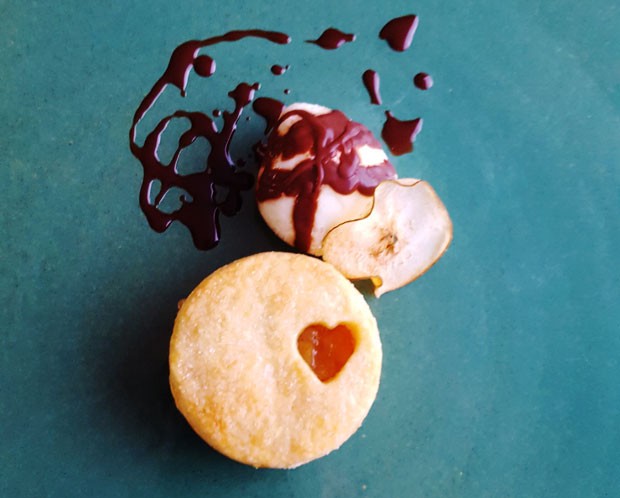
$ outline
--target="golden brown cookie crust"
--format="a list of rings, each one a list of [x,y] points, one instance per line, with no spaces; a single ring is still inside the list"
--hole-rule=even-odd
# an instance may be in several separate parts
[[[324,455],[339,447],[359,428],[375,399],[379,384],[382,354],[376,321],[363,297],[354,286],[330,265],[312,257],[298,254],[270,252],[244,258],[219,269],[199,284],[182,305],[176,320],[170,346],[170,384],[177,406],[197,433],[214,448],[233,459],[257,467],[292,468]],[[307,326],[316,323],[332,328],[345,323],[355,338],[355,350],[340,372],[328,382],[321,382],[301,356],[297,348],[297,338]]]

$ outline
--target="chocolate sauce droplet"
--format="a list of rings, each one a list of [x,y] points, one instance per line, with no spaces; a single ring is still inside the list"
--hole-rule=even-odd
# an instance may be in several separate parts
[[[423,72],[419,72],[421,73],[416,74],[413,80],[415,86],[422,90],[426,90],[430,89],[433,85],[433,80],[431,76]]]
[[[289,68],[291,66],[286,65],[286,66],[277,65],[273,65],[272,67],[271,65],[271,72],[275,75],[281,75],[285,73]]]
[[[291,92],[291,90],[287,88],[288,89],[286,89],[282,92],[287,95],[289,95]]]
[[[208,77],[215,73],[216,68],[216,64],[214,60],[210,57],[206,55],[202,55],[195,58],[193,63],[194,69],[198,75],[204,77]]]
[[[311,244],[311,234],[320,192],[324,184],[340,194],[347,195],[355,191],[369,197],[381,181],[397,177],[396,173],[389,160],[373,166],[361,166],[357,149],[364,145],[379,149],[381,145],[366,127],[350,120],[342,112],[334,110],[318,116],[300,109],[286,112],[280,116],[277,126],[290,117],[299,117],[283,137],[278,133],[271,133],[266,144],[262,149],[262,169],[257,186],[256,195],[258,202],[283,196],[294,197],[293,223],[295,231],[295,247],[306,253]],[[308,153],[307,157],[290,170],[277,167],[280,160],[286,160]]]
[[[392,49],[396,51],[404,51],[409,48],[418,25],[418,17],[415,15],[408,15],[393,19],[384,25],[379,34],[379,38],[387,41],[387,42]]]
[[[219,109],[216,109],[212,111],[212,115],[215,117],[220,117],[222,113],[221,112]]]
[[[377,72],[373,70],[369,69],[363,73],[362,79],[371,100],[371,104],[378,105],[382,103],[381,97],[379,92],[380,84],[380,78]]]
[[[253,102],[253,110],[259,115],[264,118],[266,122],[265,133],[266,134],[275,127],[284,108],[284,104],[278,100],[266,97],[260,97]]]
[[[229,32],[225,34],[203,40],[192,40],[179,45],[173,52],[166,70],[141,102],[134,115],[129,135],[131,152],[142,164],[144,175],[139,195],[140,205],[151,227],[158,232],[163,232],[176,220],[188,227],[197,249],[209,249],[217,245],[220,237],[219,213],[230,216],[238,212],[241,205],[241,191],[250,189],[254,181],[253,176],[245,172],[237,172],[229,151],[230,145],[243,109],[252,101],[259,84],[240,83],[228,95],[233,99],[235,106],[232,112],[224,111],[222,129],[218,130],[214,122],[206,114],[199,112],[178,111],[164,118],[148,133],[142,147],[136,143],[137,126],[168,85],[175,86],[184,96],[191,69],[204,76],[212,75],[216,64],[209,56],[197,56],[201,48],[224,42],[233,42],[249,37],[261,38],[277,44],[288,44],[291,38],[284,33],[254,29]],[[178,171],[178,163],[181,152],[192,144],[199,137],[205,138],[211,146],[204,171],[182,176]],[[162,134],[173,119],[187,119],[191,126],[179,138],[177,148],[168,164],[162,163],[158,156],[158,149]],[[168,214],[158,207],[168,192],[175,188],[183,190],[188,194],[181,196],[181,207]],[[160,189],[154,199],[150,192],[158,182]]]
[[[315,44],[326,50],[333,50],[338,48],[344,44],[355,40],[355,34],[348,34],[334,28],[327,28],[317,40],[306,40],[306,42]]]
[[[388,146],[391,152],[396,156],[408,153],[413,150],[413,144],[417,134],[421,131],[423,122],[421,118],[406,121],[402,121],[394,118],[390,111],[386,111],[386,120],[383,126],[381,135],[383,139]]]

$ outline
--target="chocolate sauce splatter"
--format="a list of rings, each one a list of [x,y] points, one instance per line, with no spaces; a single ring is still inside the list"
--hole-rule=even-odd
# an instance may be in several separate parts
[[[243,108],[251,101],[258,86],[241,83],[229,94],[236,104],[233,113],[225,112],[223,129],[218,132],[213,121],[207,115],[197,112],[177,111],[161,120],[152,132],[148,134],[142,147],[134,152],[143,165],[144,177],[140,194],[140,205],[152,228],[158,232],[164,232],[173,221],[178,220],[189,228],[196,248],[205,250],[214,247],[219,240],[220,229],[218,216],[220,212],[231,217],[240,209],[241,197],[240,192],[251,188],[253,181],[252,174],[236,172],[229,153],[230,142]],[[209,140],[212,148],[207,160],[207,167],[205,171],[182,176],[178,171],[178,162],[181,152],[192,144],[199,136]],[[190,129],[184,132],[179,139],[178,145],[170,163],[164,164],[159,161],[157,150],[162,135],[171,120],[177,118],[187,118],[191,123]],[[181,196],[181,208],[171,213],[166,213],[158,208],[167,192],[174,187],[183,189],[191,197]],[[221,202],[216,201],[216,189],[220,187],[227,189],[227,193]],[[151,192],[156,181],[161,182],[161,188],[153,201]]]
[[[421,118],[405,121],[398,120],[388,111],[386,111],[386,120],[383,126],[381,136],[393,154],[397,156],[411,152],[413,149],[413,144],[417,134],[421,131],[423,122]]]
[[[285,66],[277,65],[272,65],[271,68],[271,72],[275,75],[281,75],[285,73],[289,68],[291,66],[287,65]]]
[[[262,150],[262,172],[259,176],[256,193],[257,201],[264,201],[277,198],[283,195],[295,198],[293,221],[295,232],[295,247],[306,253],[311,245],[311,233],[321,187],[327,185],[340,194],[346,195],[356,191],[363,195],[370,196],[381,181],[397,177],[395,171],[389,160],[374,166],[361,166],[356,149],[364,145],[376,148],[381,147],[370,131],[361,124],[351,121],[341,112],[335,110],[318,116],[303,110],[297,109],[286,112],[279,118],[278,125],[287,119],[294,116],[299,118],[283,136],[272,132]],[[308,152],[311,156],[299,162],[293,170],[286,170],[276,167],[280,160],[286,160]]]
[[[423,72],[419,72],[421,73],[416,74],[413,80],[415,86],[422,90],[426,90],[430,89],[433,85],[433,81],[432,77],[428,74]]]
[[[230,156],[230,145],[243,110],[252,102],[260,84],[240,83],[228,94],[235,103],[233,111],[212,110],[213,117],[223,117],[221,130],[207,114],[180,110],[164,118],[148,133],[142,147],[136,143],[137,126],[169,84],[176,87],[184,97],[191,69],[199,76],[208,78],[216,72],[216,61],[207,55],[199,55],[199,49],[225,42],[233,42],[249,37],[260,38],[276,44],[289,44],[291,39],[285,33],[253,29],[235,31],[203,40],[191,40],[180,45],[173,51],[167,68],[137,108],[129,134],[131,152],[142,164],[144,175],[139,197],[141,207],[151,227],[158,232],[164,232],[176,219],[187,226],[197,248],[208,249],[217,245],[220,235],[219,214],[230,216],[240,211],[241,192],[251,188],[254,178],[249,173],[236,171],[246,163],[241,159],[235,164]],[[371,195],[379,181],[395,177],[394,167],[387,161],[378,166],[361,167],[354,146],[366,144],[381,147],[366,127],[351,121],[337,110],[318,117],[300,110],[291,111],[283,116],[284,103],[264,96],[254,101],[253,110],[266,120],[266,133],[277,126],[278,122],[293,114],[301,119],[290,128],[285,139],[274,133],[266,143],[255,147],[265,168],[259,179],[257,198],[266,199],[281,195],[295,196],[294,223],[296,234],[295,246],[304,251],[311,245],[311,230],[321,185],[328,185],[341,194],[357,191],[364,195]],[[411,152],[416,135],[422,129],[422,120],[399,121],[388,110],[382,132],[382,138],[395,156]],[[417,16],[409,15],[390,20],[382,29],[379,36],[395,51],[404,51],[410,46],[418,24]],[[185,175],[179,174],[178,163],[181,153],[198,138],[205,138],[211,145],[204,171]],[[177,147],[169,163],[163,164],[157,156],[160,140],[169,123],[175,119],[189,120],[190,126],[179,138]],[[329,27],[317,39],[307,41],[327,50],[334,50],[356,39],[354,35]],[[273,170],[274,155],[279,151],[285,159],[309,150],[312,155],[292,171]],[[379,75],[369,68],[362,77],[372,104],[381,105]],[[168,214],[160,207],[166,195],[175,188],[183,190],[180,209]],[[424,72],[414,76],[414,85],[425,90],[433,85],[432,78]],[[274,64],[270,71],[275,75],[282,75],[290,67]],[[339,162],[334,160],[334,155],[340,156]],[[290,94],[288,87],[283,93]]]
[[[326,50],[334,50],[340,47],[344,44],[355,40],[355,34],[348,34],[334,28],[327,28],[317,40],[306,40],[306,42],[315,44]]]
[[[236,105],[232,112],[224,111],[222,128],[219,132],[214,122],[205,114],[198,112],[177,111],[161,120],[147,136],[142,147],[136,143],[137,126],[168,85],[176,86],[184,97],[190,72],[192,68],[202,77],[211,76],[215,70],[215,62],[210,57],[197,55],[201,48],[224,42],[233,42],[249,37],[261,38],[277,44],[288,44],[291,38],[284,33],[254,29],[229,32],[223,35],[201,40],[194,40],[183,43],[173,51],[167,68],[140,104],[135,112],[129,134],[131,153],[142,163],[144,175],[139,197],[141,207],[151,227],[158,232],[164,232],[175,219],[187,226],[198,249],[210,249],[218,243],[220,236],[219,213],[230,216],[238,212],[241,204],[241,191],[250,189],[253,183],[253,176],[245,172],[238,172],[230,156],[229,147],[243,109],[252,101],[259,84],[240,83],[228,94]],[[181,152],[192,144],[200,136],[210,142],[211,148],[204,171],[187,175],[178,174],[178,163]],[[179,137],[178,146],[170,162],[164,165],[160,160],[157,153],[162,134],[170,122],[178,117],[189,120],[191,127]],[[188,194],[181,196],[181,208],[171,213],[163,212],[159,207],[165,196],[173,188],[180,188]],[[162,185],[153,200],[152,190],[157,181]],[[218,195],[222,200],[216,200],[216,192],[221,189],[225,195]]]
[[[278,100],[266,97],[260,97],[253,102],[253,109],[256,113],[264,118],[266,122],[265,134],[269,133],[276,125],[284,107],[284,104]]]
[[[378,105],[382,103],[381,97],[379,92],[380,84],[380,79],[378,74],[375,70],[367,69],[363,74],[362,79],[371,100],[371,104]]]
[[[282,92],[287,95],[289,95],[291,92],[291,90],[287,88],[288,89],[286,89]]]
[[[393,19],[384,25],[379,34],[379,38],[387,41],[387,42],[392,49],[396,51],[404,51],[409,48],[418,25],[418,17],[415,15],[408,15]]]

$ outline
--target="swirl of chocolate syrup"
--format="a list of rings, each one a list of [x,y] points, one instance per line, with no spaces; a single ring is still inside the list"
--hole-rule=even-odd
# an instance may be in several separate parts
[[[167,68],[140,104],[135,112],[129,134],[131,152],[141,162],[144,174],[139,197],[140,205],[151,227],[158,232],[163,232],[175,221],[179,221],[189,229],[196,247],[204,250],[212,248],[220,241],[219,213],[230,216],[238,212],[241,204],[241,191],[250,189],[254,181],[253,176],[245,172],[238,172],[229,152],[230,144],[243,110],[252,100],[259,84],[240,83],[228,94],[236,105],[232,112],[223,111],[223,127],[219,131],[210,117],[200,112],[178,111],[162,119],[147,136],[142,147],[136,143],[137,126],[168,85],[176,86],[184,97],[191,68],[200,76],[209,77],[216,71],[215,61],[211,57],[197,54],[201,48],[224,42],[233,42],[249,37],[261,38],[277,44],[289,44],[290,36],[280,32],[253,29],[235,31],[203,40],[194,40],[186,42],[177,47],[172,54]],[[204,171],[182,176],[178,170],[178,162],[181,152],[192,144],[200,136],[210,142],[211,148]],[[181,135],[170,163],[163,165],[158,156],[158,149],[162,134],[170,122],[177,117],[189,120],[190,128]],[[159,207],[165,196],[174,187],[182,188],[188,195],[181,196],[181,208],[171,213],[163,212]],[[215,200],[217,189],[223,189],[227,192],[222,201]],[[152,191],[156,181],[161,182],[161,188],[152,201]]]
[[[365,196],[372,195],[377,185],[382,181],[396,177],[396,173],[391,163],[386,160],[375,166],[362,166],[356,150],[365,144],[373,148],[381,148],[380,144],[366,127],[347,118],[342,112],[334,110],[322,115],[316,115],[300,109],[283,112],[275,126],[275,131],[270,134],[266,144],[261,149],[262,161],[257,183],[256,196],[259,202],[284,196],[294,197],[293,224],[295,232],[295,247],[306,253],[311,246],[311,234],[319,196],[322,186],[329,186],[339,194],[347,195],[356,191]],[[291,171],[278,168],[279,162],[307,153],[311,156],[302,160]],[[283,136],[278,133],[279,126],[292,116],[299,118]]]

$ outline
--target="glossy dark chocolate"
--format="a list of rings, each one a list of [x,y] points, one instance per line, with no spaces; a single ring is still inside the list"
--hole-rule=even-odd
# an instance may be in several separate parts
[[[379,38],[386,40],[390,47],[396,51],[404,51],[409,48],[418,25],[418,17],[415,15],[407,15],[393,19],[384,25],[379,34]]]
[[[195,58],[193,64],[194,69],[199,76],[205,77],[209,77],[215,72],[216,68],[216,64],[214,60],[210,57],[206,55],[202,55]]]
[[[307,40],[307,43],[312,43],[317,45],[326,50],[334,50],[340,47],[344,44],[355,40],[355,35],[346,33],[334,28],[329,28],[323,32],[317,40]]]
[[[285,73],[289,68],[289,66],[288,65],[284,66],[278,65],[277,64],[271,66],[271,70],[272,74],[277,75],[281,75]]]
[[[395,177],[396,173],[392,165],[387,160],[376,166],[362,166],[356,149],[364,145],[380,149],[381,145],[366,127],[350,120],[342,112],[334,110],[318,116],[303,110],[297,109],[284,112],[262,150],[262,168],[257,182],[256,198],[260,202],[284,196],[294,197],[293,224],[295,232],[294,247],[306,253],[311,245],[311,235],[319,194],[323,186],[329,186],[339,194],[348,195],[356,191],[363,195],[370,196],[381,181]],[[310,157],[302,160],[291,171],[278,168],[279,161],[289,159],[308,152]],[[278,128],[283,121],[293,117],[299,118],[283,136],[278,133]]]
[[[200,112],[178,111],[162,119],[147,135],[143,145],[136,143],[137,126],[169,84],[176,87],[184,97],[191,69],[200,77],[210,77],[216,72],[216,61],[207,55],[199,55],[200,49],[224,42],[234,42],[248,37],[261,38],[277,44],[289,44],[290,36],[280,32],[253,29],[235,31],[203,40],[194,40],[183,43],[174,50],[166,69],[136,110],[129,135],[131,152],[142,163],[144,175],[139,197],[141,206],[151,227],[161,233],[176,219],[187,226],[198,249],[208,249],[216,246],[220,236],[219,214],[233,215],[240,209],[241,191],[251,188],[254,179],[249,173],[236,171],[245,163],[241,160],[234,162],[230,156],[229,148],[243,110],[253,99],[258,84],[239,83],[229,94],[235,105],[232,111],[213,110],[211,115],[224,121],[220,130],[210,117]],[[273,133],[267,145],[257,146],[259,152],[280,150],[293,155],[304,150],[312,150],[313,159],[305,161],[293,172],[272,171],[268,166],[260,179],[257,195],[260,199],[272,198],[281,187],[283,194],[296,197],[294,220],[297,247],[305,251],[310,244],[310,234],[320,186],[326,184],[343,195],[356,191],[370,196],[379,182],[395,175],[390,162],[368,168],[360,167],[359,160],[351,147],[369,140],[373,147],[381,147],[365,127],[349,120],[341,113],[334,111],[322,116],[314,116],[303,111],[291,111],[302,119],[291,128],[286,140]],[[387,112],[381,135],[393,154],[400,155],[413,150],[413,142],[422,125],[422,119],[400,121]],[[394,50],[403,51],[410,47],[418,22],[417,15],[407,15],[388,21],[379,34]],[[179,156],[198,138],[204,138],[211,144],[204,171],[182,176],[178,170]],[[169,123],[175,119],[187,119],[191,126],[179,138],[177,147],[170,162],[165,164],[159,159],[158,150],[161,137]],[[253,110],[266,120],[266,133],[276,127],[285,104],[275,99],[263,97],[254,101]],[[355,40],[355,35],[329,27],[317,39],[306,41],[328,50],[333,50]],[[381,105],[379,75],[370,68],[361,76],[372,104]],[[165,196],[175,187],[186,192],[181,197],[181,207],[172,213],[165,212],[160,206]],[[418,88],[426,89],[432,87],[432,77],[420,72],[413,80]],[[274,64],[270,71],[275,75],[282,75],[290,67]],[[342,164],[338,164],[331,156],[337,150],[341,152]],[[263,157],[264,164],[270,165],[268,157]],[[290,94],[288,87],[283,93]]]
[[[284,107],[284,104],[280,101],[267,97],[260,97],[253,102],[253,110],[266,120],[265,134],[269,133],[276,125]]]
[[[423,72],[420,72],[414,76],[413,82],[416,87],[422,90],[426,90],[430,89],[433,85],[433,81],[432,77],[428,74]]]
[[[396,118],[388,111],[386,111],[386,120],[383,126],[382,133],[382,138],[388,146],[393,155],[402,155],[412,151],[416,135],[421,131],[423,122],[421,118],[417,118],[412,120],[400,120]]]
[[[219,214],[232,215],[238,212],[241,202],[241,191],[250,189],[253,184],[253,176],[246,172],[238,172],[229,152],[230,144],[243,110],[252,100],[259,84],[240,83],[229,94],[235,104],[233,112],[223,111],[223,127],[219,131],[211,118],[200,112],[178,111],[164,118],[148,133],[143,145],[138,145],[136,141],[137,126],[168,85],[176,86],[184,96],[189,76],[192,67],[199,76],[208,77],[214,73],[216,66],[212,57],[197,54],[201,48],[224,42],[233,42],[249,37],[261,38],[277,44],[288,44],[291,38],[284,33],[260,30],[230,31],[223,35],[201,40],[188,41],[176,48],[172,54],[167,68],[141,103],[135,113],[129,135],[131,152],[142,164],[144,175],[139,196],[140,205],[151,227],[158,232],[164,232],[173,221],[179,221],[188,227],[197,249],[210,249],[218,243],[220,236]],[[205,138],[210,144],[211,148],[204,171],[181,176],[178,170],[178,163],[181,152],[188,147],[199,137]],[[167,164],[162,163],[158,156],[158,149],[162,134],[170,122],[178,118],[188,119],[191,127],[181,135],[171,161]],[[181,196],[181,207],[172,213],[164,212],[159,206],[167,194],[172,188],[179,188],[187,193]],[[156,195],[153,190],[158,181],[161,185]],[[216,192],[222,191],[216,200]]]
[[[364,72],[362,76],[362,80],[371,100],[371,104],[380,105],[382,102],[379,90],[380,88],[380,79],[378,73],[373,70],[369,69]]]

